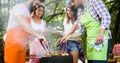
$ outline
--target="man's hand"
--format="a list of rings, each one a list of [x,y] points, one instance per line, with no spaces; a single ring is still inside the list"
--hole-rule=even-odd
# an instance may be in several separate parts
[[[98,44],[103,43],[104,35],[98,35],[96,38],[96,44]]]
[[[96,38],[96,44],[98,44],[103,43],[104,37],[104,35],[105,29],[100,29],[100,31],[97,37]]]

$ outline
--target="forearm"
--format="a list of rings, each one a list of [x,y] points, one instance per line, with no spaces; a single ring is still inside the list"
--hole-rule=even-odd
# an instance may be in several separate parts
[[[100,35],[104,35],[104,32],[107,30],[105,29],[100,29],[99,34]]]
[[[63,36],[64,35],[63,31],[54,30],[50,30],[50,32],[59,36]]]
[[[97,37],[96,38],[96,44],[99,44],[104,42],[104,31],[105,33],[106,29],[100,29],[100,30]]]
[[[75,33],[70,34],[69,37],[73,38],[76,37],[81,36],[79,34],[75,32]]]
[[[63,36],[63,31],[56,31],[55,34],[59,36]]]
[[[78,27],[76,23],[69,32],[65,34],[65,36],[69,36],[72,37],[72,33],[74,33],[74,32],[77,28]]]
[[[33,35],[36,35],[37,33],[38,32],[34,30],[29,24],[29,23],[24,22],[21,24],[24,29],[29,33]]]
[[[22,27],[23,27],[24,30],[30,34],[38,37],[40,33],[39,33],[33,29],[23,16],[17,16],[17,19]]]

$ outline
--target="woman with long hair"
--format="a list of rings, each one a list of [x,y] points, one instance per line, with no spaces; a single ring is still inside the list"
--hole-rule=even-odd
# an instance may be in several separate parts
[[[59,40],[58,41],[59,43],[58,48],[59,50],[65,52],[70,53],[73,57],[73,63],[78,63],[78,59],[79,59],[84,63],[85,63],[85,59],[83,50],[80,44],[80,43],[77,38],[77,37],[82,34],[78,33],[80,32],[79,29],[81,28],[77,28],[75,32],[71,35],[72,37],[71,39],[70,37],[66,43],[59,42]],[[64,31],[62,33],[58,31],[55,30],[51,32],[61,36],[62,35],[63,36],[68,33],[71,28],[72,30],[73,25],[78,23],[76,22],[77,16],[77,9],[74,8],[71,4],[67,4],[66,11],[66,16],[63,23],[64,29]]]
[[[30,55],[32,55],[36,57],[36,58],[33,59],[31,58],[29,63],[40,63],[40,61],[39,57],[42,57],[46,55],[48,51],[47,52],[47,47],[45,46],[48,46],[46,41],[41,41],[35,37],[33,36],[28,37],[30,38]],[[36,7],[33,7],[33,12],[31,13],[32,19],[31,18],[31,23],[30,23],[33,29],[37,31],[39,33],[43,34],[45,32],[46,28],[46,22],[42,19],[44,15],[44,9],[45,9],[43,5],[40,5]],[[44,40],[46,40],[44,36],[43,35]]]

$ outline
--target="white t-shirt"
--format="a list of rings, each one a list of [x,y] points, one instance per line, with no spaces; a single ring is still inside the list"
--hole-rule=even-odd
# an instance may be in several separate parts
[[[64,32],[65,34],[69,32],[67,31],[70,31],[70,28],[71,30],[74,24],[77,24],[78,25],[77,21],[76,23],[75,21],[73,25],[72,22],[71,21],[68,23],[66,23],[66,18],[65,18],[63,23],[64,27]],[[74,31],[80,35],[79,32],[79,27]]]
[[[74,24],[76,24],[78,25],[78,27],[75,31],[75,33],[74,31],[75,36],[70,38],[69,40],[78,40],[78,36],[81,35],[79,26],[77,22],[73,22],[75,23],[73,24],[72,24],[71,20],[69,23],[66,23],[66,18],[65,18],[63,23],[64,27],[64,34],[68,33],[70,30],[70,28],[71,30]]]
[[[45,23],[42,19],[40,24],[36,24],[32,19],[31,21],[31,25],[33,28],[34,29],[37,31],[39,31],[44,32],[45,30]]]
[[[12,28],[16,27],[16,26],[20,25],[19,21],[15,18],[17,17],[15,16],[22,15],[26,18],[31,16],[30,15],[28,8],[23,4],[25,3],[20,3],[22,4],[19,4],[15,6],[10,10],[10,14],[7,28],[7,31]]]

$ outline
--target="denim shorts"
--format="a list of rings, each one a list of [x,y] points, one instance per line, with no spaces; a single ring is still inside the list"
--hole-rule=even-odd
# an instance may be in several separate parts
[[[73,42],[76,42],[72,40],[68,40],[68,44],[70,52],[71,51],[78,51],[78,49],[75,43]]]

